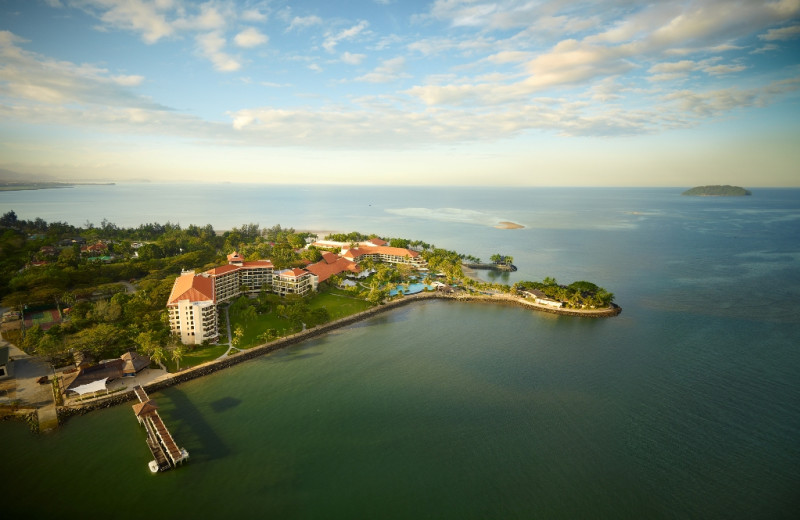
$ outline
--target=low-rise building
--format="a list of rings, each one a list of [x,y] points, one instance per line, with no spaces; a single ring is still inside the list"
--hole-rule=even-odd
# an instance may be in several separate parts
[[[304,296],[317,289],[317,283],[318,277],[305,269],[294,268],[280,271],[274,274],[272,283],[273,291],[283,296],[290,294],[294,294]]]
[[[322,259],[318,262],[307,266],[305,269],[317,276],[317,282],[320,283],[328,280],[331,276],[342,273],[357,274],[361,272],[360,268],[355,262],[338,256],[329,252],[322,253]]]
[[[353,262],[358,263],[362,261],[366,258],[370,258],[378,262],[384,262],[394,264],[405,264],[417,269],[422,269],[426,268],[426,263],[419,252],[409,249],[386,246],[361,246],[342,252],[342,257]]]
[[[553,307],[560,308],[565,306],[565,302],[553,299],[547,296],[545,293],[538,289],[534,289],[528,290],[521,291],[524,296],[531,298],[538,304]]]

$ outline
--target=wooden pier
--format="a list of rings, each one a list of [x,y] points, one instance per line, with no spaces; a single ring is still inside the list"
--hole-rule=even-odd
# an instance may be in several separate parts
[[[148,464],[152,472],[165,471],[187,460],[190,454],[184,449],[178,447],[157,411],[157,405],[150,399],[142,386],[138,385],[132,389],[140,402],[132,407],[139,422],[144,425],[147,432],[147,444],[155,459]]]

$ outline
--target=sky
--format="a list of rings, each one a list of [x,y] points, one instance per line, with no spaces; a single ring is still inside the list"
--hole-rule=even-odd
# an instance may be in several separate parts
[[[800,0],[573,1],[557,0],[349,0],[345,2],[259,0],[0,0],[0,173],[7,177],[76,181],[231,182],[295,184],[377,184],[551,186],[689,186],[718,183],[748,186],[800,186]]]

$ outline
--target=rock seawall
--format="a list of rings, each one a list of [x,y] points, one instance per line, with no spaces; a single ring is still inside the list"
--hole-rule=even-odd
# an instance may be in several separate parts
[[[622,309],[615,305],[609,309],[587,311],[550,308],[532,303],[520,298],[508,295],[471,295],[463,293],[448,294],[437,292],[425,292],[402,297],[364,311],[281,338],[270,343],[239,352],[223,359],[211,361],[176,373],[170,377],[144,386],[148,393],[156,392],[174,385],[195,379],[278,350],[282,349],[325,334],[340,328],[418,301],[439,299],[466,302],[482,302],[515,305],[548,313],[597,318],[616,316]],[[60,424],[75,415],[82,415],[94,410],[119,405],[136,399],[133,390],[122,392],[84,404],[59,407],[57,411]]]

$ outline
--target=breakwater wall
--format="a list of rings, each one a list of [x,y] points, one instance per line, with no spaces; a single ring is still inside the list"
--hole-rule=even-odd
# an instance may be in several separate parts
[[[417,294],[401,297],[364,311],[281,338],[267,344],[255,347],[175,373],[167,378],[143,386],[148,393],[156,392],[165,388],[198,378],[284,348],[295,345],[343,327],[418,301],[433,300],[448,300],[464,302],[479,302],[514,305],[538,311],[564,315],[596,318],[617,316],[622,310],[616,305],[609,309],[593,310],[580,310],[548,308],[511,295],[480,295],[461,293],[422,292]],[[63,406],[57,409],[59,424],[73,416],[85,414],[93,410],[111,407],[138,399],[132,390],[124,391],[86,403]]]
[[[517,267],[512,264],[497,264],[491,263],[487,264],[483,263],[462,263],[463,266],[469,268],[473,269],[486,270],[491,270],[512,272],[517,271]]]

